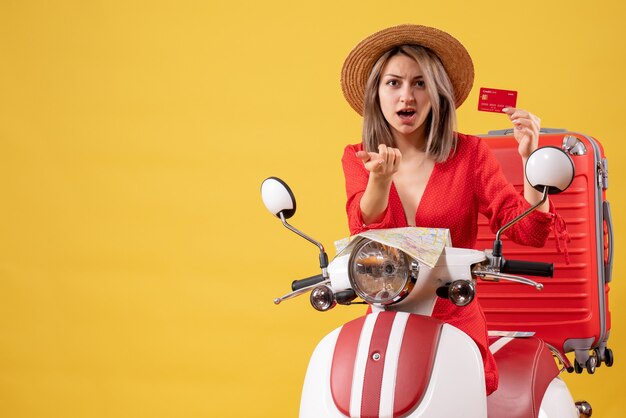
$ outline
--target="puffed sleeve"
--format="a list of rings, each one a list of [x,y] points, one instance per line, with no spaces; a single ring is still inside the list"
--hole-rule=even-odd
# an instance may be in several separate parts
[[[475,188],[480,212],[488,218],[491,230],[495,233],[498,229],[530,207],[523,194],[517,192],[513,186],[505,178],[499,163],[485,142],[478,139],[475,154]],[[548,212],[534,211],[528,216],[507,230],[505,234],[515,242],[519,244],[540,247],[544,246],[552,228],[556,217],[555,209],[551,201]]]
[[[361,149],[360,145],[349,145],[345,147],[342,159],[342,164],[344,173],[347,199],[346,208],[348,219],[348,223],[351,235],[354,235],[372,229],[380,229],[393,227],[393,220],[388,205],[385,211],[383,218],[380,222],[365,225],[360,207],[360,202],[368,183],[369,173],[360,159],[356,156],[356,152]]]

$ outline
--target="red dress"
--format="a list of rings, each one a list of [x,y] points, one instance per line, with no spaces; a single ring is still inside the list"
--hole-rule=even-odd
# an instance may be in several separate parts
[[[493,232],[528,208],[529,204],[505,178],[496,159],[486,144],[478,137],[459,134],[456,150],[445,162],[436,163],[426,186],[415,217],[415,226],[446,228],[450,230],[452,243],[455,247],[474,248],[476,244],[478,214],[482,212],[488,219]],[[362,149],[362,143],[345,147],[342,161],[346,183],[348,220],[350,231],[352,235],[371,229],[404,227],[408,226],[403,207],[393,182],[384,218],[379,222],[367,225],[363,222],[360,206],[360,200],[366,188],[369,175],[361,160],[356,157],[356,152]],[[458,307],[446,300],[438,298],[432,315],[460,329],[474,339],[480,349],[484,362],[487,394],[493,392],[498,387],[498,376],[494,358],[488,348],[486,322],[484,314],[476,300],[466,307]],[[535,211],[504,233],[519,244],[541,247],[546,241],[556,216],[550,203],[550,213]]]

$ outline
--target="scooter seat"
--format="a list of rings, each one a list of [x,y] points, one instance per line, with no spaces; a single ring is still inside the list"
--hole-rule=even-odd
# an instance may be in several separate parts
[[[499,374],[499,382],[498,389],[487,397],[488,413],[488,418],[537,418],[542,400],[546,390],[551,381],[558,375],[559,371],[551,352],[543,340],[533,337],[526,338],[490,338],[490,346],[495,358]]]

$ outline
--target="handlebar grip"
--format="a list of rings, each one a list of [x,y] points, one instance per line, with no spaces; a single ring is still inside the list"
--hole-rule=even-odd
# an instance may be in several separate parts
[[[293,291],[299,290],[303,288],[323,282],[324,280],[323,276],[320,274],[313,276],[304,279],[298,280],[294,280],[292,283],[292,287],[291,285]]]
[[[553,263],[533,262],[517,260],[509,260],[505,259],[501,268],[502,273],[548,277],[553,277],[554,267]]]

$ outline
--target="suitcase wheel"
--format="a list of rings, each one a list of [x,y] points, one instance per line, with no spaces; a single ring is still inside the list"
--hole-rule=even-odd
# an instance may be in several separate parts
[[[576,374],[581,374],[584,369],[590,374],[594,374],[598,363],[598,357],[595,351],[588,357],[584,364],[584,368],[577,360],[574,360],[574,370]]]
[[[611,367],[613,364],[614,359],[612,350],[610,348],[606,348],[604,352],[604,361],[607,366],[607,367]]]
[[[593,349],[594,351],[594,353],[597,359],[597,363],[596,367],[600,367],[605,359],[605,354],[602,354],[606,351],[600,349],[600,348],[597,347]]]
[[[574,370],[576,374],[581,374],[583,369],[582,370],[582,366],[577,362],[579,361],[574,360]]]
[[[589,374],[594,374],[596,369],[597,363],[597,358],[594,352],[594,355],[591,355],[585,364],[586,369]]]
[[[612,350],[609,348],[594,348],[594,351],[596,356],[598,360],[597,363],[597,367],[599,367],[603,362],[608,366],[606,367],[611,367],[613,364],[614,359]]]

